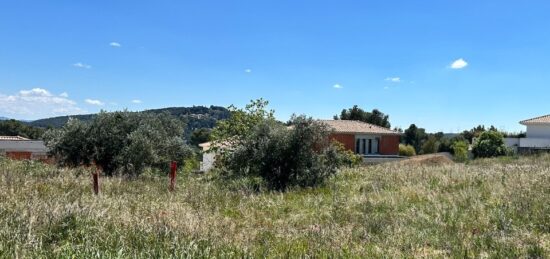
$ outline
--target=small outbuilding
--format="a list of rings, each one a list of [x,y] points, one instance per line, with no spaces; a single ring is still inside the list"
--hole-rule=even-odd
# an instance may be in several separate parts
[[[9,158],[19,160],[48,160],[48,150],[43,141],[39,140],[31,140],[23,137],[17,136],[0,136],[0,154]]]

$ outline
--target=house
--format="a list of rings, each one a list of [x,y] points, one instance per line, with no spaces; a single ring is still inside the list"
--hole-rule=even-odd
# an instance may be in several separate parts
[[[377,159],[384,158],[395,158],[399,157],[399,146],[401,133],[393,130],[360,121],[348,120],[321,120],[321,122],[327,125],[332,131],[330,135],[330,138],[343,144],[345,148],[363,156],[365,158]]]
[[[382,162],[401,159],[399,155],[399,146],[401,133],[375,125],[359,121],[345,120],[320,120],[320,122],[328,126],[331,131],[329,138],[332,140],[337,141],[343,144],[345,148],[363,156],[365,162],[370,163]],[[200,171],[208,171],[214,166],[215,156],[215,152],[208,152],[212,147],[212,142],[199,144],[203,151],[203,160],[200,166]],[[228,144],[222,144],[225,146]]]
[[[520,153],[526,153],[535,152],[541,150],[550,150],[550,115],[547,115],[538,117],[521,121],[520,124],[525,125],[527,129],[525,138],[506,138],[505,141],[506,145],[514,149]]]
[[[45,145],[43,141],[36,140],[32,140],[18,136],[0,136],[0,155],[8,157],[12,159],[23,160],[48,160],[48,150]]]

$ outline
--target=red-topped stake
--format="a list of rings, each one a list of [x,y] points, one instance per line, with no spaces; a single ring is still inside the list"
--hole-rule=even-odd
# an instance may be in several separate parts
[[[170,177],[170,185],[169,189],[170,191],[174,191],[175,189],[176,176],[177,168],[177,163],[174,161],[172,161],[170,166],[171,170],[169,177]]]

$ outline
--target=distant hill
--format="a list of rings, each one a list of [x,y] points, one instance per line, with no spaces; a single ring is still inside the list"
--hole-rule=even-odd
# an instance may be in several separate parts
[[[185,135],[188,136],[195,130],[201,128],[213,128],[218,120],[228,119],[230,113],[225,107],[213,106],[208,107],[202,106],[194,106],[192,107],[174,107],[146,110],[141,112],[156,113],[160,113],[167,112],[183,121],[186,125]],[[84,115],[80,115],[64,116],[42,119],[26,123],[31,126],[45,128],[53,127],[54,128],[59,128],[66,124],[70,117],[83,121],[88,121],[94,118],[95,114],[88,114]]]
[[[0,121],[7,120],[9,120],[9,118],[5,117],[1,117],[0,115]]]

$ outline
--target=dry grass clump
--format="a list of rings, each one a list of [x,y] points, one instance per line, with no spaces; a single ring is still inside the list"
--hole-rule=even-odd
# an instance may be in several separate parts
[[[86,169],[62,169],[34,163],[0,160],[0,257],[185,257],[486,257],[546,257],[550,251],[550,155],[534,157],[479,160],[469,164],[448,164],[428,167],[396,163],[342,171],[321,187],[310,189],[297,189],[284,192],[256,192],[245,182],[220,182],[210,175],[179,175],[178,188],[174,193],[167,192],[167,178],[152,174],[144,175],[136,179],[102,178],[102,194],[97,197],[92,195],[89,173]]]

